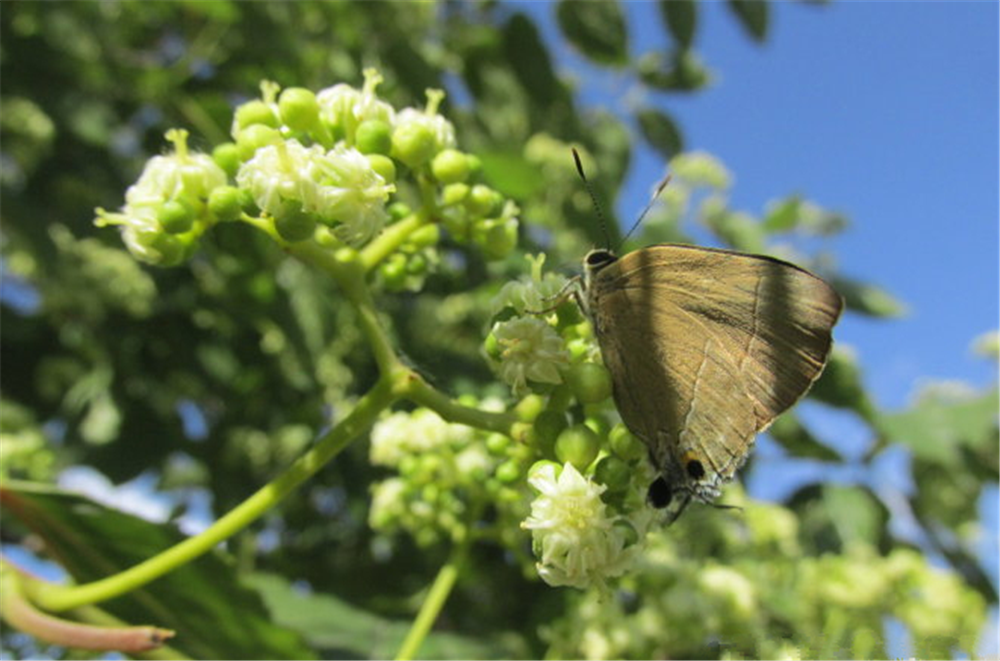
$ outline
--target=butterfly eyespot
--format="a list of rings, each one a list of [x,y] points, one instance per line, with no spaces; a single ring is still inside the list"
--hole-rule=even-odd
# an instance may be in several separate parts
[[[608,250],[604,249],[596,249],[589,252],[585,259],[585,266],[591,268],[595,268],[607,265],[617,260],[616,256]]]
[[[670,504],[673,494],[673,490],[667,481],[661,476],[650,484],[647,495],[647,499],[650,505],[657,509],[664,509]]]
[[[685,469],[690,478],[696,480],[701,479],[705,474],[705,470],[702,464],[699,460],[691,458],[686,461],[685,465]]]

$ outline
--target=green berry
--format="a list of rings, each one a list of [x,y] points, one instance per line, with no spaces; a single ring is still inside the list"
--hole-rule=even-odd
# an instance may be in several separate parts
[[[355,145],[362,154],[375,154],[388,155],[391,151],[393,143],[392,128],[387,122],[381,120],[374,119],[363,121],[357,128],[355,134]]]
[[[498,466],[496,470],[496,477],[502,484],[511,484],[519,480],[522,476],[522,471],[518,461],[512,460],[508,460]]]
[[[368,154],[366,157],[373,170],[384,179],[386,183],[394,183],[396,179],[396,168],[394,162],[389,157],[379,154]]]
[[[621,459],[613,455],[609,455],[601,459],[595,468],[594,474],[596,481],[606,485],[610,491],[620,491],[625,489],[629,486],[631,477],[631,470],[628,464]]]
[[[317,224],[314,216],[304,212],[300,209],[293,209],[276,217],[274,222],[276,230],[283,240],[294,243],[312,238]]]
[[[551,410],[545,410],[536,417],[533,424],[529,441],[542,456],[555,456],[554,451],[556,441],[560,435],[568,426],[567,416],[562,412]]]
[[[508,447],[509,447],[511,440],[509,436],[499,433],[492,433],[487,437],[485,442],[487,450],[490,454],[497,456],[501,456],[505,454]]]
[[[242,209],[242,202],[240,190],[232,186],[223,186],[213,189],[208,198],[208,206],[209,210],[218,221],[231,221],[239,219]]]
[[[446,149],[435,156],[431,165],[432,174],[440,183],[449,184],[464,182],[469,174],[469,161],[466,154],[454,149]]]
[[[292,130],[306,132],[318,125],[320,108],[314,93],[308,89],[295,87],[282,90],[279,100],[278,105],[282,121]]]
[[[471,189],[467,184],[461,183],[453,183],[445,186],[442,191],[441,197],[443,206],[456,205],[462,203],[468,196]]]
[[[411,168],[416,168],[428,162],[433,156],[437,147],[436,137],[431,129],[421,123],[411,122],[397,127],[392,136],[392,146],[391,155]]]
[[[609,444],[612,451],[615,455],[624,460],[630,462],[639,459],[645,454],[646,450],[644,445],[640,439],[630,432],[624,424],[618,424],[613,427],[609,433]]]
[[[585,404],[601,402],[610,397],[612,390],[612,384],[610,374],[604,366],[593,362],[582,362],[572,366],[567,373],[566,380],[578,401]]]
[[[600,446],[600,440],[597,434],[587,426],[578,424],[568,428],[558,435],[555,445],[555,455],[560,462],[569,462],[580,471],[584,471],[594,460],[598,454]]]
[[[180,234],[188,231],[192,228],[194,221],[194,212],[190,206],[178,200],[172,200],[163,204],[160,208],[157,217],[159,223],[167,233],[174,234]]]
[[[260,99],[250,101],[238,107],[235,113],[235,117],[237,125],[241,130],[246,129],[252,126],[261,125],[276,128],[281,124],[269,105]]]
[[[241,162],[239,149],[235,143],[231,142],[226,142],[214,147],[212,154],[212,158],[217,165],[224,170],[228,177],[234,177],[238,170]]]

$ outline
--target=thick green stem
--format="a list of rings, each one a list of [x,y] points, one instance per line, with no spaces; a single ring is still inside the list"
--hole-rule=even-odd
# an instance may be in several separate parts
[[[402,644],[396,657],[396,661],[406,661],[413,659],[440,613],[456,582],[459,575],[460,568],[465,559],[468,548],[468,538],[456,546],[448,563],[441,568],[424,601],[419,612]]]
[[[370,391],[361,398],[352,412],[338,424],[312,449],[301,457],[281,475],[266,485],[203,532],[182,542],[158,555],[116,575],[90,583],[76,586],[35,583],[30,595],[33,601],[47,610],[57,612],[110,599],[134,590],[193,560],[240,531],[276,505],[281,499],[328,463],[352,440],[361,434],[373,424],[380,412],[392,404],[396,398],[393,381],[384,378]]]
[[[414,213],[389,226],[386,230],[361,251],[361,260],[366,272],[369,272],[382,261],[400,247],[413,232],[428,222],[423,214]]]

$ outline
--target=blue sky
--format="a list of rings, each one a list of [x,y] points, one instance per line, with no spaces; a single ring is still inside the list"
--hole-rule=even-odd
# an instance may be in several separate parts
[[[837,328],[837,339],[857,350],[871,392],[882,407],[902,408],[925,379],[962,379],[982,388],[996,379],[996,366],[970,353],[969,346],[975,336],[998,327],[998,226],[998,3],[986,2],[839,2],[824,6],[772,2],[769,40],[761,46],[747,38],[724,3],[701,3],[695,48],[717,77],[710,89],[691,95],[661,95],[648,99],[671,114],[681,126],[689,149],[705,150],[719,157],[736,177],[731,199],[734,206],[759,215],[768,201],[797,191],[824,207],[847,214],[853,225],[830,245],[844,275],[879,284],[906,303],[909,315],[896,321],[871,321],[849,314]],[[664,172],[662,158],[650,149],[639,149],[619,209],[621,219],[634,219],[647,200],[650,186]],[[633,54],[667,45],[656,2],[629,2],[628,7]],[[609,73],[581,77],[580,97],[586,104],[623,108],[622,77]],[[555,34],[553,5],[521,6],[541,21],[549,37]],[[564,42],[557,50],[557,66],[576,71],[582,62]]]

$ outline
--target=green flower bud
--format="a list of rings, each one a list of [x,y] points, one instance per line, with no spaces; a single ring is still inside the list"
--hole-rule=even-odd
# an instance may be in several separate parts
[[[406,257],[399,253],[391,255],[381,266],[380,269],[386,288],[390,291],[402,291],[406,283]]]
[[[613,455],[609,455],[601,459],[595,468],[595,479],[599,482],[606,485],[610,491],[621,491],[625,489],[629,486],[631,479],[631,470],[628,464],[621,459]]]
[[[392,156],[412,168],[416,168],[426,163],[432,158],[437,147],[437,141],[433,131],[425,125],[413,122],[399,126],[392,135]]]
[[[239,149],[235,143],[231,142],[225,142],[213,148],[212,157],[215,163],[225,172],[228,177],[234,177],[238,170],[241,162]]]
[[[393,144],[392,129],[388,122],[378,119],[370,119],[360,123],[356,129],[355,138],[355,146],[362,154],[377,154],[386,155],[390,154]]]
[[[298,242],[312,238],[316,228],[316,220],[314,216],[303,211],[299,208],[293,208],[275,218],[274,222],[276,230],[283,240],[290,242]]]
[[[210,194],[208,200],[208,209],[217,220],[225,222],[239,219],[242,211],[242,200],[241,190],[231,186],[221,186],[213,190]]]
[[[282,139],[279,131],[273,128],[259,124],[255,124],[240,132],[236,142],[240,158],[243,162],[252,158],[258,149],[265,146],[280,143]]]
[[[517,233],[518,223],[513,221],[498,220],[487,223],[485,233],[481,234],[480,243],[485,257],[490,260],[499,260],[507,256],[517,246]]]
[[[474,215],[480,217],[493,217],[499,215],[502,210],[503,202],[503,197],[500,193],[485,185],[481,184],[477,184],[471,189],[469,197],[466,201],[466,208]]]
[[[386,208],[392,222],[400,220],[410,215],[412,212],[411,208],[404,202],[394,202]]]
[[[172,200],[163,204],[160,208],[157,215],[157,219],[164,231],[171,234],[180,234],[188,231],[192,228],[194,221],[194,211],[189,205],[177,200]]]
[[[493,333],[489,333],[484,340],[484,349],[487,355],[494,360],[499,360],[502,350],[498,340]]]
[[[379,154],[368,154],[366,157],[374,171],[384,179],[387,184],[391,184],[395,182],[396,178],[396,168],[394,162],[389,157]]]
[[[584,471],[594,460],[598,454],[600,446],[600,440],[597,434],[587,426],[578,424],[568,428],[558,435],[555,445],[555,455],[560,462],[568,462],[580,471]]]
[[[492,433],[487,437],[485,442],[487,450],[490,454],[497,456],[503,456],[510,444],[511,440],[507,435],[498,433]]]
[[[593,362],[584,362],[573,365],[569,370],[566,376],[566,381],[572,390],[574,395],[583,404],[602,402],[612,395],[612,384],[610,374],[604,366]]]
[[[482,163],[479,157],[473,154],[466,154],[466,157],[469,170],[469,179],[473,179],[479,176],[482,170]]]
[[[262,100],[256,99],[248,102],[238,107],[235,113],[236,124],[241,131],[252,126],[261,125],[273,128],[280,127],[280,122],[269,105]]]
[[[411,245],[418,249],[428,248],[437,245],[440,239],[440,229],[438,225],[434,224],[427,224],[414,231],[409,237],[407,242]]]
[[[461,183],[453,183],[445,186],[442,191],[441,197],[443,206],[456,205],[462,203],[468,196],[471,189],[467,184]]]
[[[444,184],[460,183],[466,180],[469,174],[469,162],[466,154],[454,149],[446,149],[435,156],[431,165],[432,173],[437,180]]]
[[[634,461],[644,456],[646,450],[644,445],[640,439],[630,432],[624,424],[617,424],[611,430],[609,434],[609,442],[611,450],[615,455],[624,460],[629,462]]]
[[[278,102],[278,106],[282,121],[290,128],[295,131],[309,132],[319,123],[319,106],[315,94],[306,88],[292,87],[282,91]]]
[[[508,460],[498,466],[496,470],[496,477],[502,484],[511,484],[518,481],[522,476],[522,470],[520,464],[514,460]]]

